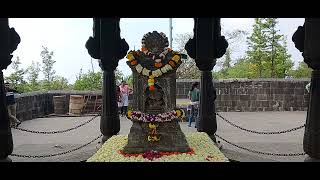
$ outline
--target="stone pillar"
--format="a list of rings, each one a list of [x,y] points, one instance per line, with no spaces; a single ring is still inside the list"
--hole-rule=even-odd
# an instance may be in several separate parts
[[[217,127],[215,112],[215,106],[214,102],[216,98],[216,92],[213,86],[212,75],[212,70],[216,63],[216,58],[222,57],[225,52],[228,45],[227,41],[225,40],[224,36],[221,36],[220,18],[195,18],[194,29],[194,38],[188,41],[185,48],[191,58],[195,59],[196,65],[202,72],[201,76],[200,101],[200,116],[197,128],[198,132],[205,132],[211,137],[214,142],[216,142],[214,135],[216,131]]]
[[[303,27],[300,26],[293,36],[292,39],[295,44],[297,49],[301,51],[305,61],[309,67],[313,69],[311,80],[310,94],[310,98],[308,110],[307,115],[306,124],[303,142],[303,148],[308,156],[305,161],[320,161],[320,122],[319,124],[320,117],[320,113],[319,109],[320,105],[320,46],[320,18],[306,18],[305,23]]]
[[[17,46],[20,42],[20,37],[12,27],[10,30],[8,23],[8,18],[0,18],[0,71],[1,69],[0,76],[0,162],[7,161],[11,162],[11,159],[7,157],[12,153],[13,149],[13,143],[12,136],[8,114],[6,102],[6,98],[4,86],[4,80],[2,70],[7,68],[7,67],[11,62],[12,55],[11,54],[15,49],[16,51]]]
[[[115,77],[114,71],[118,65],[118,61],[124,57],[129,49],[128,45],[125,40],[120,38],[120,29],[119,24],[120,18],[94,18],[93,37],[90,37],[86,44],[89,54],[94,58],[99,60],[100,67],[103,71],[103,105],[100,126],[101,133],[103,134],[102,142],[104,142],[113,135],[116,135],[120,130],[120,120],[118,115],[116,98]]]
[[[118,107],[116,99],[116,91],[115,76],[114,71],[103,71],[103,83],[102,98],[103,104],[101,117],[100,124],[100,130],[103,135],[102,142],[104,142],[113,135],[116,135],[120,130],[120,121],[118,113]]]

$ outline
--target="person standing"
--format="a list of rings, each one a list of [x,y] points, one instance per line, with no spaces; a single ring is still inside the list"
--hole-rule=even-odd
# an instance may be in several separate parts
[[[310,93],[310,89],[311,83],[310,81],[306,86],[307,87],[305,87],[308,93]]]
[[[131,90],[130,88],[126,82],[127,81],[122,81],[120,87],[120,93],[122,98],[121,103],[122,105],[121,110],[121,114],[122,116],[126,116],[127,115],[128,107],[128,100],[130,92],[131,94]]]
[[[120,85],[117,85],[116,88],[117,101],[118,105],[118,110],[119,114],[121,114],[121,110],[123,105],[122,104],[122,97],[120,89]]]
[[[13,90],[10,86],[10,83],[6,82],[5,84],[6,100],[8,112],[10,121],[11,127],[17,127],[22,123],[16,117],[16,103],[14,94],[19,92],[14,89]]]
[[[189,125],[187,126],[191,127],[191,126],[193,119],[195,119],[195,123],[198,119],[199,115],[199,105],[200,95],[200,91],[198,87],[200,83],[196,82],[194,83],[193,83],[188,95],[191,102],[191,112],[189,116]]]

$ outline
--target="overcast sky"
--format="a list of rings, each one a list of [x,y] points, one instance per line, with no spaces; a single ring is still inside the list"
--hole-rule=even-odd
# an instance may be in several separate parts
[[[92,27],[93,23],[91,18],[13,18],[9,20],[10,27],[14,27],[21,37],[21,42],[14,53],[14,57],[19,56],[22,63],[21,67],[25,68],[29,66],[33,61],[41,63],[40,53],[43,46],[47,46],[49,50],[54,51],[54,60],[57,60],[53,67],[56,71],[56,75],[60,75],[66,77],[72,84],[81,68],[86,72],[92,68],[91,61],[91,57],[89,56],[85,47],[85,43],[90,35],[92,37]],[[120,20],[121,36],[128,42],[130,49],[140,49],[142,36],[146,33],[152,31],[164,32],[169,37],[169,18],[124,18]],[[305,22],[303,18],[280,18],[278,26],[280,33],[287,36],[288,52],[292,55],[292,59],[296,64],[303,59],[300,52],[295,48],[291,38],[297,27]],[[254,18],[222,18],[221,23],[224,31],[231,31],[237,29],[245,30],[250,34],[252,31],[252,26],[254,22]],[[189,18],[173,18],[173,40],[178,34],[189,33],[193,33],[193,19]],[[244,55],[246,48],[246,40],[242,39],[237,45],[231,58],[236,58]],[[118,68],[126,75],[131,74],[131,70],[127,66],[124,59],[119,62]],[[97,60],[92,59],[94,69],[99,70]],[[10,66],[4,72],[5,77],[13,71]],[[173,43],[173,50],[176,46],[175,41]]]

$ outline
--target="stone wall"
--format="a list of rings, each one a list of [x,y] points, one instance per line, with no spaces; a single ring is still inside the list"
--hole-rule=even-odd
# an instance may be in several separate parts
[[[97,95],[95,94],[101,95],[101,91],[50,91],[48,92],[40,92],[24,93],[20,95],[18,95],[16,100],[17,104],[17,118],[22,121],[29,120],[47,115],[54,113],[53,98],[53,96],[66,95],[67,97],[67,110],[65,111],[69,111],[69,101],[70,95]]]
[[[310,82],[310,79],[232,79],[230,80],[222,80],[214,81],[214,86],[217,92],[216,107],[216,111],[261,111],[307,111],[309,100],[309,95],[305,88],[306,84]],[[177,98],[187,98],[188,92],[193,82],[201,82],[198,80],[185,80],[177,80]]]
[[[217,93],[216,106],[216,111],[298,111],[306,111],[308,106],[309,99],[309,95],[305,89],[306,84],[310,82],[310,79],[236,79],[224,80],[214,81],[214,85]],[[101,95],[101,91],[50,91],[48,92],[39,92],[25,93],[17,96],[17,118],[23,121],[45,116],[54,113],[53,102],[53,96],[66,95],[68,105],[70,95]],[[187,98],[188,92],[193,82],[199,82],[199,80],[182,80],[178,79],[176,85],[177,99],[183,99]],[[131,104],[133,96],[129,95],[129,104]]]

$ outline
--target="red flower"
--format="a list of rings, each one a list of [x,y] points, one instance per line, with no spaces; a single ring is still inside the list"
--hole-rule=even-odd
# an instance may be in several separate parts
[[[150,91],[154,91],[155,89],[155,88],[152,84],[149,88]]]

